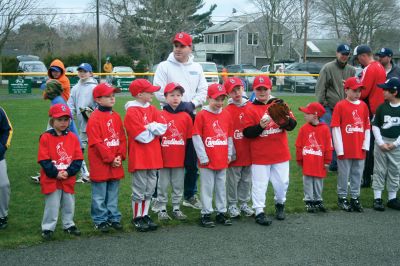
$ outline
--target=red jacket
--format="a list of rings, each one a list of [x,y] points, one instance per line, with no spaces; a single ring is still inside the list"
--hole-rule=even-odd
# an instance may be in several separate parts
[[[78,138],[72,132],[68,132],[66,135],[56,136],[48,132],[44,132],[40,137],[38,155],[38,162],[50,159],[58,171],[66,170],[74,160],[83,160],[83,156]],[[52,178],[48,177],[42,167],[40,174],[40,178],[41,190],[43,194],[49,194],[59,189],[63,190],[65,192],[73,194],[74,192],[74,187],[76,179],[74,175],[64,180],[60,180],[56,178]]]
[[[382,65],[379,62],[375,61],[366,66],[363,70],[361,79],[363,84],[365,88],[361,92],[361,99],[365,101],[368,105],[369,109],[372,114],[375,114],[378,106],[384,102],[383,90],[376,85],[379,84],[385,83],[386,79],[386,72]]]
[[[125,160],[126,156],[126,137],[121,118],[117,112],[103,112],[97,109],[91,115],[87,125],[88,145],[89,145],[88,152],[88,156],[90,167],[90,179],[95,182],[103,182],[111,180],[118,180],[124,177],[124,170],[122,166],[118,167],[112,167],[112,163],[117,156],[121,156],[122,160]]]

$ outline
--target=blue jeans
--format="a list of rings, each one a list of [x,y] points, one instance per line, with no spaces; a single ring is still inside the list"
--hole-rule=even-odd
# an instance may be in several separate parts
[[[92,190],[91,215],[94,222],[97,225],[104,222],[120,222],[121,218],[121,214],[118,208],[118,203],[119,185],[120,181],[118,179],[117,181],[97,182],[91,182]]]
[[[325,108],[325,114],[321,117],[321,121],[326,123],[329,127],[331,130],[331,126],[330,126],[332,118],[333,109],[327,106]],[[330,168],[336,168],[337,170],[337,157],[336,152],[334,149],[332,155],[332,160],[330,164]],[[332,134],[332,131],[331,132]]]

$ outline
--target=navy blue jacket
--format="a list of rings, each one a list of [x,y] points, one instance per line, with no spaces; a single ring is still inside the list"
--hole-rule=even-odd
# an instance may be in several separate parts
[[[5,151],[9,148],[12,136],[13,131],[12,126],[4,110],[0,107],[0,161],[4,159]]]

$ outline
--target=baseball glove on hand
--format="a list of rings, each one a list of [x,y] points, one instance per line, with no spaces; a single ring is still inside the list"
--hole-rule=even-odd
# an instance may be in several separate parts
[[[85,120],[88,120],[91,114],[94,110],[90,107],[86,107],[82,108],[79,108],[80,111]]]
[[[280,128],[284,128],[288,126],[289,124],[290,110],[288,106],[280,99],[276,99],[272,100],[268,108],[268,113],[271,118]]]

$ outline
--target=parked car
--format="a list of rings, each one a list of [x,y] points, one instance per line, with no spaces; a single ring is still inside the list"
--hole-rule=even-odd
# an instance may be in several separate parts
[[[77,74],[78,72],[78,66],[69,66],[66,68],[66,72],[69,73],[73,73]]]
[[[244,76],[239,76],[244,82],[246,90],[252,90],[252,87],[255,76],[259,75],[264,73],[262,72],[252,65],[250,64],[240,64],[238,65],[230,65],[226,66],[228,73],[243,73],[252,74],[254,75]]]
[[[211,62],[199,62],[199,63],[202,67],[208,85],[215,83],[219,83],[219,77],[217,73],[218,73],[217,65],[215,63]]]
[[[111,79],[113,84],[118,87],[121,88],[125,88],[129,87],[129,85],[135,78],[134,72],[132,68],[128,66],[116,66],[112,68],[112,73],[117,73],[116,75],[112,75]]]
[[[306,71],[312,74],[319,74],[321,69],[323,65],[319,63],[309,62],[305,62],[307,63],[294,63],[289,65],[284,69],[287,70],[293,70],[302,71]]]
[[[43,83],[47,80],[47,69],[45,65],[42,61],[40,61],[38,56],[28,55],[21,55],[16,57],[19,62],[17,69],[18,72],[29,73],[44,73],[44,75],[42,76],[25,76],[26,79],[30,79],[32,81],[32,85],[39,85]]]
[[[289,90],[291,92],[296,92],[313,93],[315,92],[315,88],[317,81],[314,77],[310,76],[285,76],[284,81],[283,89],[285,90]],[[309,72],[303,71],[290,70],[286,70],[284,74],[310,74]]]

